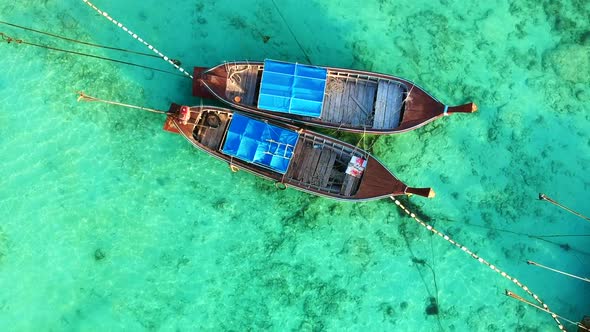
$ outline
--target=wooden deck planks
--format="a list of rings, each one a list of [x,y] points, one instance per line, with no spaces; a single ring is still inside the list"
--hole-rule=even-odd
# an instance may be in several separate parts
[[[311,142],[306,141],[300,155],[299,162],[297,165],[298,169],[293,173],[293,178],[301,182],[305,176],[306,172],[308,172],[311,166],[312,161],[314,152],[313,145]]]
[[[343,185],[340,192],[343,196],[350,196],[360,180],[360,179],[351,175],[347,174],[346,174]]]
[[[393,129],[399,125],[401,114],[401,108],[403,101],[403,94],[404,90],[402,86],[394,82],[386,81],[380,81],[377,90],[377,98],[375,104],[375,115],[373,124],[373,128],[378,129]]]
[[[356,109],[356,113],[353,122],[354,125],[359,127],[365,125],[367,118],[371,115],[371,110],[367,109],[366,102],[366,98],[367,86],[364,82],[360,82],[356,82],[357,87],[356,91],[351,97],[353,103],[352,106]]]
[[[338,169],[344,165],[337,166],[337,161],[347,163],[352,152],[350,148],[342,149],[341,145],[334,145],[330,141],[317,140],[304,134],[298,142],[295,153],[296,157],[291,161],[291,165],[287,175],[288,181],[301,187],[344,196],[350,196],[354,195],[359,187],[360,179],[344,173],[342,170]]]
[[[324,101],[322,108],[321,118],[325,121],[329,121],[333,115],[334,101],[333,95],[331,91],[332,78],[328,78],[325,92]]]
[[[321,188],[321,190],[327,190],[327,188],[338,153],[330,146],[314,141],[304,139],[297,144],[296,153],[297,158],[291,161],[292,167],[287,175],[289,179],[295,180],[305,186]],[[317,147],[317,144],[323,144],[321,148]]]
[[[388,91],[387,102],[387,110],[385,121],[385,128],[393,128],[398,126],[401,111],[401,107],[403,99],[403,89],[400,85],[395,83],[391,83]]]
[[[302,180],[306,171],[309,167],[311,160],[311,156],[313,152],[313,144],[310,142],[305,142],[303,148],[301,152],[300,159],[298,164],[298,168],[294,174],[293,175],[294,178],[300,181]]]
[[[303,169],[303,173],[301,178],[303,182],[310,184],[314,184],[314,175],[316,174],[316,170],[318,166],[320,157],[321,155],[322,149],[312,148],[307,157],[309,160],[306,167]]]
[[[337,155],[338,154],[331,150],[329,150],[330,154],[330,157],[325,167],[325,171],[322,178],[321,185],[322,187],[326,187],[328,185],[337,156]]]
[[[356,99],[356,95],[358,88],[358,84],[353,81],[348,81],[346,85],[345,93],[343,97],[346,98],[346,107],[345,109],[346,113],[346,117],[344,122],[353,126],[359,126],[360,122],[358,118],[359,114],[357,114],[363,112],[359,108],[354,99]]]
[[[333,101],[333,100],[327,92],[327,88],[324,97],[324,99],[320,118],[325,120],[331,116],[331,112]]]
[[[357,115],[358,121],[359,126],[372,126],[373,107],[375,96],[375,85],[365,82],[362,83],[358,82],[359,87],[356,94],[356,99],[362,107],[356,105],[358,111]]]
[[[248,66],[248,68],[244,70],[238,66],[230,66],[231,71],[234,73],[229,76],[234,79],[228,79],[226,87],[226,96],[230,101],[234,102],[237,95],[241,98],[240,104],[254,105],[254,101],[256,92],[257,79],[259,70],[258,71],[258,66]]]
[[[333,99],[333,103],[331,111],[331,115],[330,117],[334,123],[340,123],[342,122],[343,114],[343,108],[341,107],[342,97],[342,91],[337,91],[339,92],[334,91],[333,93],[332,91],[331,98]],[[341,80],[338,81],[342,82]]]
[[[300,166],[302,163],[305,155],[304,151],[307,144],[304,140],[300,137],[297,143],[291,159],[287,176],[291,178],[295,178],[295,177],[301,168]]]
[[[387,110],[387,99],[389,87],[389,81],[379,81],[377,89],[377,98],[375,102],[375,111],[373,127],[376,129],[381,129],[385,128],[385,121]]]
[[[221,121],[221,124],[216,128],[206,127],[201,129],[203,132],[200,143],[210,148],[215,150],[219,149],[219,146],[225,132],[228,122],[228,116],[225,114],[218,114]]]
[[[321,118],[322,120],[337,124],[341,123],[357,127],[370,126],[372,123],[371,119],[376,87],[374,84],[354,78],[349,79],[341,78],[337,80],[342,83],[334,83],[336,78],[330,78],[328,91],[325,100]]]
[[[323,149],[313,176],[313,184],[317,185],[321,187],[326,187],[330,176],[331,170],[334,164],[336,157],[336,153],[329,149]]]
[[[374,119],[374,107],[376,96],[377,85],[376,84],[372,84],[368,86],[366,91],[367,95],[367,100],[366,104],[368,109],[370,113],[370,115],[367,119],[366,123],[365,123],[368,128],[372,128],[373,123]]]

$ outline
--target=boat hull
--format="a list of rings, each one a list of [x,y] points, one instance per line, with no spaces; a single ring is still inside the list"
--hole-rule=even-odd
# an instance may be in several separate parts
[[[398,179],[377,160],[367,152],[349,144],[327,136],[292,125],[262,119],[258,120],[299,133],[288,170],[283,173],[235,158],[224,153],[222,148],[229,123],[234,114],[233,110],[217,107],[203,106],[190,108],[190,119],[184,124],[178,117],[180,105],[172,104],[169,111],[169,115],[164,125],[164,130],[181,135],[195,147],[229,164],[232,170],[244,170],[274,182],[283,187],[290,187],[319,196],[348,201],[364,201],[399,195],[416,194],[429,197],[434,192],[429,188],[415,188],[409,187]],[[364,163],[360,176],[350,172],[351,160],[359,160]],[[206,117],[213,113],[221,125],[212,129],[207,127]],[[203,133],[205,127],[207,133]]]
[[[269,111],[258,108],[257,102],[264,62],[229,62],[212,68],[194,67],[193,95],[205,98],[212,98],[220,100],[234,108],[250,113],[284,122],[301,124],[360,133],[383,134],[401,133],[421,127],[441,117],[455,113],[471,113],[477,110],[476,105],[472,103],[456,106],[447,106],[410,81],[390,75],[349,69],[326,67],[328,75],[326,94],[321,116],[317,118]]]

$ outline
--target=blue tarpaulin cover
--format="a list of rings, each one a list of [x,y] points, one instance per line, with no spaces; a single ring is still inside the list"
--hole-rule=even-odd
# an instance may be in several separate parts
[[[319,117],[321,113],[326,85],[327,69],[318,67],[293,63],[281,62],[268,59],[264,61],[264,65],[258,102],[258,108],[267,110],[312,117]]]
[[[234,113],[226,137],[222,152],[228,155],[233,156],[247,162],[263,166],[283,174],[287,171],[295,146],[299,136],[297,132],[272,125],[262,121],[247,117],[238,113]]]

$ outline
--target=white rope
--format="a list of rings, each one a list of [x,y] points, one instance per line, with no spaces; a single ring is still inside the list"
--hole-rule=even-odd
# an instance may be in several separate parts
[[[184,69],[176,64],[168,57],[163,54],[158,50],[122,24],[122,23],[117,21],[110,16],[105,12],[98,8],[88,0],[81,0],[84,2],[102,16],[110,21],[121,29],[126,32],[135,39],[143,44],[155,53],[161,58],[166,61],[177,69],[184,74],[192,79],[194,77]]]
[[[549,308],[537,295],[530,291],[528,287],[506,273],[502,271],[497,267],[471,251],[471,250],[455,241],[448,236],[444,234],[422,221],[413,213],[403,206],[399,200],[392,196],[390,198],[394,201],[396,205],[409,215],[413,219],[428,230],[444,239],[445,240],[463,251],[481,263],[487,266],[494,271],[498,273],[503,277],[511,281],[530,295],[549,312]],[[565,327],[561,323],[556,314],[551,314],[552,317],[558,325],[559,329],[566,332]]]
[[[83,92],[79,91],[81,92],[77,92],[79,96],[77,100],[78,102],[82,101],[91,102],[100,102],[108,104],[120,106],[137,109],[160,114],[165,114],[169,115],[171,113],[164,111],[148,108],[145,107],[122,103],[114,101],[105,100],[94,97],[87,95]]]
[[[541,307],[524,299],[516,294],[508,290],[505,291],[505,292],[507,296],[511,297],[515,299],[533,307],[542,311],[546,312],[550,314],[554,317],[558,317],[572,324],[585,330],[590,331],[589,329],[585,327],[579,322],[575,322],[569,319],[559,315],[547,309]]]
[[[527,264],[536,266],[555,272],[563,275],[581,280],[586,282],[590,282],[590,279],[585,277],[582,277],[575,275],[562,271],[552,268],[545,266],[530,260],[527,260]]]

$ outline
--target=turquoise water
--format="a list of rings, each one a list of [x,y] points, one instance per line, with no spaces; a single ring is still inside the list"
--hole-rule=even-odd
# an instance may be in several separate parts
[[[505,288],[525,296],[519,288],[401,214],[391,202],[341,203],[290,190],[277,191],[272,184],[244,172],[232,173],[224,164],[192,148],[180,137],[163,132],[160,115],[96,104],[76,103],[76,92],[166,110],[171,101],[198,105],[201,101],[190,96],[190,81],[176,76],[21,45],[1,43],[2,68],[0,75],[0,157],[0,325],[4,331],[239,331],[257,330],[334,331],[549,331],[558,329],[548,315],[503,295]],[[590,284],[525,264],[527,259],[581,276],[590,276],[590,223],[536,199],[539,191],[588,216],[590,181],[590,3],[586,1],[497,1],[473,4],[453,0],[400,2],[382,1],[366,4],[356,1],[275,1],[312,63],[391,73],[414,81],[449,105],[474,101],[481,107],[477,114],[446,117],[414,132],[363,141],[381,161],[409,185],[435,187],[436,199],[405,198],[416,214],[530,287],[557,313],[575,321],[590,313]],[[121,4],[98,0],[94,3],[171,57],[182,59],[184,67],[214,65],[223,61],[270,58],[304,62],[305,57],[271,1],[135,1]],[[142,51],[143,47],[80,1],[29,1],[0,3],[0,20],[93,42]],[[1,25],[1,32],[30,41],[168,69],[164,61],[82,47]],[[431,296],[438,299],[439,315],[426,315]],[[581,236],[533,237],[529,235],[587,235]],[[355,144],[361,137],[344,135]]]

